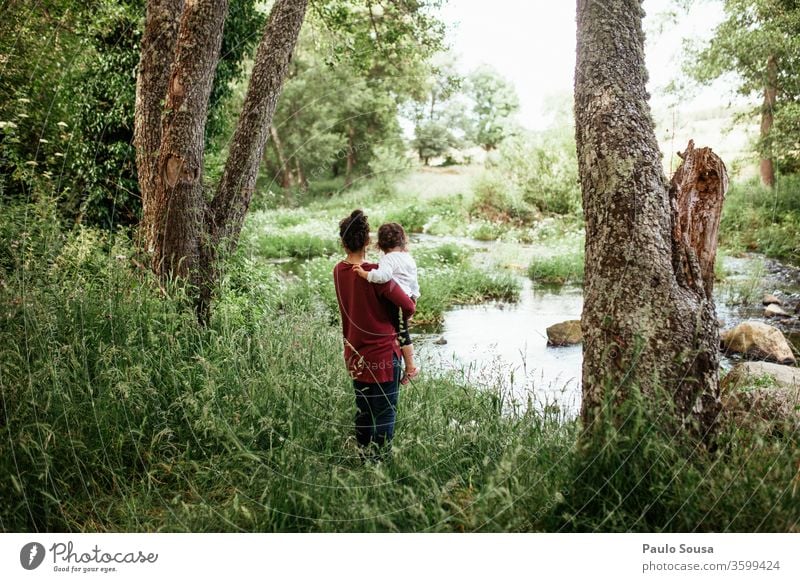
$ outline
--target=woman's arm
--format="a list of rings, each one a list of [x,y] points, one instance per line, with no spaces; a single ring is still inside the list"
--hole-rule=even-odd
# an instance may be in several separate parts
[[[415,303],[410,298],[397,283],[392,280],[387,283],[376,285],[377,294],[387,299],[401,309],[405,317],[409,318],[414,314],[416,307]]]

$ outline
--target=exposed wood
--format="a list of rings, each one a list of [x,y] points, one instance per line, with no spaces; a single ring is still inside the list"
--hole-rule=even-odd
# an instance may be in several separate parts
[[[203,173],[204,138],[208,104],[221,45],[224,20],[227,10],[227,0],[193,0],[185,3],[176,44],[175,55],[169,78],[151,209],[153,220],[152,258],[154,271],[163,277],[181,276],[187,277],[197,284],[196,268],[199,258],[204,219]]]
[[[724,198],[728,187],[728,176],[724,162],[708,147],[696,149],[691,139],[685,151],[678,154],[683,161],[672,178],[670,193],[674,213],[673,242],[678,262],[675,266],[679,282],[692,288],[697,292],[704,292],[710,301],[712,297],[719,226]],[[702,279],[702,287],[698,283],[698,279]]]

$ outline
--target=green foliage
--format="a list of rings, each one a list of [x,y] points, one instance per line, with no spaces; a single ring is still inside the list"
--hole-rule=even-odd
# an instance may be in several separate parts
[[[72,2],[49,1],[33,12],[22,2],[11,2],[0,30],[0,53],[14,55],[8,76],[5,69],[0,85],[0,190],[5,197],[23,198],[33,190],[56,190],[64,216],[105,227],[138,223],[140,206],[133,145],[135,83],[145,6],[144,0],[95,0],[76,5]],[[260,36],[264,15],[257,9],[255,0],[232,2],[224,30],[222,50],[211,97],[207,137],[211,138],[222,130],[223,106],[231,92],[230,83],[242,73],[242,63]]]
[[[567,283],[582,284],[584,276],[584,254],[582,252],[578,253],[561,254],[545,257],[536,257],[528,267],[528,277],[537,283],[554,284],[562,285]]]
[[[542,212],[557,214],[575,214],[581,211],[581,202],[575,145],[572,132],[568,127],[560,130],[551,130],[535,135],[524,135],[516,136],[504,142],[499,151],[500,157],[497,163],[497,169],[510,182],[516,185],[520,191],[524,201]]]
[[[0,528],[4,531],[567,531],[790,531],[797,526],[796,435],[725,429],[716,453],[707,453],[682,437],[662,432],[664,407],[653,410],[635,398],[618,411],[623,423],[600,422],[593,433],[596,439],[576,445],[580,424],[553,411],[524,410],[500,389],[477,389],[450,375],[425,374],[402,392],[392,462],[363,466],[352,436],[354,397],[342,358],[341,331],[314,285],[324,281],[329,294],[333,258],[309,260],[297,280],[240,252],[229,265],[211,328],[199,329],[182,288],[161,286],[131,261],[134,251],[126,233],[62,227],[52,202],[41,197],[38,206],[3,205],[0,244],[4,283],[0,288],[0,402],[3,412],[3,437],[0,441]],[[449,244],[414,251],[423,269],[461,270],[468,260],[462,247]],[[298,213],[286,210],[279,220],[291,224]],[[436,284],[451,286],[452,272]]]
[[[724,5],[726,18],[716,29],[712,40],[703,47],[690,47],[684,68],[691,77],[701,83],[708,83],[724,74],[734,73],[739,81],[738,91],[744,95],[756,98],[762,98],[766,86],[770,84],[767,61],[774,57],[777,67],[775,86],[777,93],[774,115],[774,128],[758,145],[759,152],[773,158],[784,173],[800,171],[800,143],[797,130],[800,119],[800,6],[793,0],[725,0]],[[758,107],[752,113],[761,113]]]
[[[788,491],[796,480],[796,463],[789,452],[797,446],[797,436],[775,438],[769,436],[769,426],[763,431],[747,430],[725,421],[714,452],[688,438],[685,430],[667,430],[665,426],[680,426],[680,421],[668,407],[649,405],[650,400],[636,395],[621,403],[611,401],[614,390],[609,390],[607,409],[614,408],[617,420],[601,417],[570,459],[571,467],[563,502],[553,509],[551,527],[562,531],[705,532],[718,531],[743,532],[792,531],[800,516],[796,496]],[[655,396],[656,402],[670,402],[670,394]]]
[[[537,210],[525,201],[516,183],[510,180],[508,176],[496,170],[489,170],[477,177],[473,185],[474,196],[470,210],[472,215],[496,222],[514,222],[518,224],[530,224],[537,216]],[[481,239],[480,235],[475,237]]]
[[[416,126],[413,140],[411,145],[425,165],[429,165],[430,159],[442,156],[449,151],[449,149],[455,145],[453,136],[450,128],[442,122],[436,121],[423,121]]]
[[[721,243],[727,247],[740,251],[759,251],[771,257],[800,264],[800,176],[779,176],[774,189],[766,188],[756,181],[734,184],[727,195],[723,209],[720,230]]]
[[[410,99],[422,81],[427,61],[442,44],[442,24],[431,10],[438,2],[404,1],[384,5],[366,5],[360,1],[316,2],[309,13],[278,106],[273,124],[281,143],[283,164],[274,139],[266,150],[267,171],[273,186],[312,188],[314,182],[345,175],[347,187],[358,177],[375,171],[374,164],[386,166],[387,152],[398,152],[403,149],[401,129],[397,117],[400,107]]]
[[[487,66],[481,66],[469,75],[467,84],[469,96],[472,100],[472,118],[471,139],[488,151],[497,148],[502,141],[513,132],[512,121],[513,116],[519,109],[519,100],[513,85],[502,77],[497,71]]]

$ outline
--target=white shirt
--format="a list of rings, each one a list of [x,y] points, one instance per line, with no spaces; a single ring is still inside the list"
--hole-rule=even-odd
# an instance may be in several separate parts
[[[420,290],[417,275],[417,267],[415,261],[409,252],[401,251],[395,251],[383,255],[379,261],[378,268],[368,272],[367,280],[371,283],[385,283],[393,278],[405,293],[416,300],[420,295]]]

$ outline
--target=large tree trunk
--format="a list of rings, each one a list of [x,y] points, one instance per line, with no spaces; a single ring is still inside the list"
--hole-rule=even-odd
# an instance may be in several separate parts
[[[582,421],[586,432],[605,416],[617,421],[616,405],[630,397],[634,389],[651,398],[669,393],[679,418],[704,438],[712,439],[719,409],[718,366],[718,327],[711,290],[719,213],[727,181],[724,166],[710,151],[689,149],[670,189],[664,176],[648,103],[641,0],[577,0],[577,60],[575,80],[576,141],[586,226],[585,291],[582,322],[584,342]],[[666,410],[666,403],[656,402],[658,409]]]
[[[155,272],[162,276],[190,277],[193,283],[200,282],[196,276],[204,224],[203,165],[205,130],[208,102],[219,57],[224,21],[227,10],[227,0],[195,0],[186,2],[181,20],[174,60],[169,79],[152,204],[154,219],[154,229],[152,262]]]
[[[249,87],[235,133],[231,141],[229,157],[213,200],[207,205],[203,193],[203,167],[204,139],[208,102],[219,57],[227,0],[149,0],[147,21],[137,85],[136,134],[137,164],[145,209],[144,228],[147,250],[151,251],[153,270],[163,278],[175,276],[187,278],[198,287],[197,306],[200,321],[207,322],[212,289],[217,279],[216,259],[218,247],[234,250],[249,205],[278,97],[306,10],[307,0],[276,0],[257,53]],[[176,39],[173,28],[177,13],[182,7],[182,13]],[[165,95],[167,100],[162,108],[161,100]]]
[[[137,77],[134,134],[138,179],[142,199],[143,215],[140,233],[145,247],[150,253],[153,249],[155,216],[154,197],[156,178],[156,168],[161,140],[163,102],[166,95],[170,69],[173,61],[175,42],[177,38],[183,0],[152,0],[148,2],[145,28],[141,43],[141,54]]]
[[[762,151],[760,163],[760,172],[762,183],[770,188],[774,187],[775,179],[774,163],[770,153],[771,147],[768,147],[767,142],[773,124],[774,112],[777,94],[777,62],[775,56],[773,55],[768,58],[766,75],[767,79],[765,86],[764,97],[760,130],[760,134]]]

